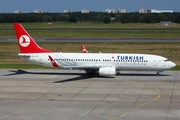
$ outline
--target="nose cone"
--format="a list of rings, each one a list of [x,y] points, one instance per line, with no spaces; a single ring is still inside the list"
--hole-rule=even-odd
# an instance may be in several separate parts
[[[173,62],[170,62],[169,67],[172,68],[176,66],[177,65]]]

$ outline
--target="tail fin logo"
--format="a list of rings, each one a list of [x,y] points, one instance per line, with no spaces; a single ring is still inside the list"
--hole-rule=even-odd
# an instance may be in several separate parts
[[[83,48],[83,50],[81,50],[85,53],[86,53],[86,49]]]
[[[88,52],[84,46],[84,45],[81,44],[81,48],[83,53],[88,53]]]
[[[23,47],[27,47],[30,43],[30,38],[26,35],[22,35],[19,39],[19,44]]]

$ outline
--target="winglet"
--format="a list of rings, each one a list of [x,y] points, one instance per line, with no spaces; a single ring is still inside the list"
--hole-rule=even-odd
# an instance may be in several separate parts
[[[58,67],[59,67],[57,63],[53,60],[53,59],[50,55],[48,56],[53,66],[57,68]]]
[[[84,45],[81,44],[81,48],[83,53],[88,53],[88,52],[84,46]]]
[[[14,27],[18,43],[19,47],[21,53],[47,53],[52,51],[44,49],[43,48],[39,47],[33,39],[23,27],[20,23],[14,23]]]

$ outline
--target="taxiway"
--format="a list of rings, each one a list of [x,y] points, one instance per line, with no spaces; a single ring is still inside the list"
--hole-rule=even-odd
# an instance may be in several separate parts
[[[73,70],[37,69],[16,70],[14,69],[0,69],[0,120],[59,120],[57,119],[66,120],[142,120],[150,120],[154,119],[159,120],[175,120],[180,119],[180,71],[169,71],[163,72],[160,76],[156,76],[154,72],[146,72],[130,71],[122,72],[114,78],[97,77],[87,78],[83,71]]]

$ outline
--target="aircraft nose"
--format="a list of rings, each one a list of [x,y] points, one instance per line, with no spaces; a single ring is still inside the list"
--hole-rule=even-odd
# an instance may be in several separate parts
[[[173,62],[171,62],[170,65],[171,68],[175,67],[177,65]]]

